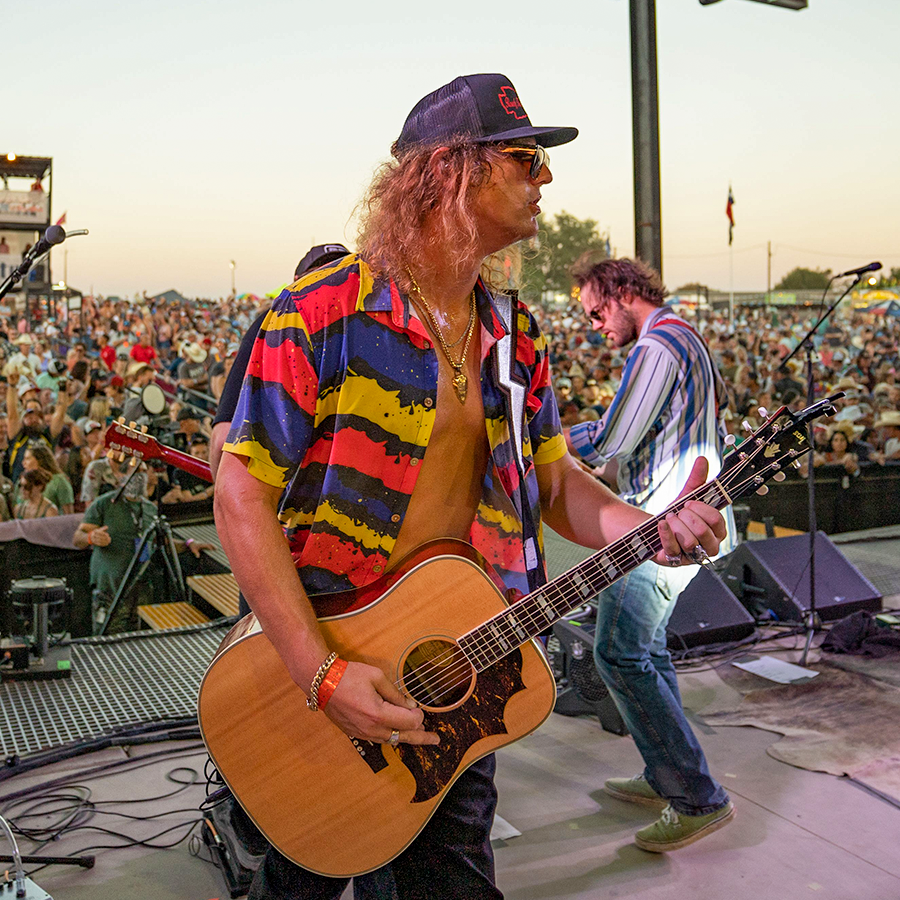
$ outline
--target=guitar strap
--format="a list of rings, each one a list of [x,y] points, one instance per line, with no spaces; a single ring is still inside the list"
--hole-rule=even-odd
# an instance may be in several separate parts
[[[524,556],[528,581],[531,590],[535,590],[544,583],[542,568],[539,564],[537,529],[532,517],[526,489],[524,447],[526,385],[516,372],[517,318],[515,311],[516,293],[499,293],[494,296],[495,308],[507,332],[495,345],[499,382],[506,399],[506,411],[514,459],[519,477],[518,505],[523,530]]]

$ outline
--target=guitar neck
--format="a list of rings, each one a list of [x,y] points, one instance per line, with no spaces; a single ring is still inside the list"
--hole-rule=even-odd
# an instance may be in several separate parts
[[[483,671],[529,640],[535,638],[578,606],[582,605],[638,566],[654,557],[663,548],[658,532],[658,524],[665,516],[681,510],[689,500],[699,500],[718,509],[727,507],[733,500],[715,479],[675,503],[658,516],[653,517],[536,591],[521,598],[505,610],[460,638],[459,644],[476,671]]]
[[[159,444],[159,458],[181,470],[185,471],[209,482],[213,482],[210,463],[161,444]]]

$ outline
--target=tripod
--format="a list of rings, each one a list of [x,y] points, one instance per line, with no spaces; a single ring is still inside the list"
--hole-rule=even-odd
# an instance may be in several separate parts
[[[810,449],[810,456],[807,475],[810,543],[809,552],[809,606],[804,623],[806,636],[804,648],[799,664],[805,667],[814,634],[821,628],[821,621],[816,608],[816,551],[815,547],[817,530],[815,499],[815,477],[812,457],[815,447],[812,420],[807,423],[807,438]],[[861,274],[857,273],[854,281],[821,316],[798,345],[781,363],[779,370],[784,371],[789,361],[803,349],[805,353],[805,364],[807,383],[807,406],[812,406],[815,401],[815,391],[813,361],[815,351],[813,337],[819,328],[831,315],[843,299],[861,280]],[[832,400],[842,397],[843,393],[833,395]]]
[[[186,597],[186,587],[171,527],[163,515],[157,513],[138,539],[135,550],[107,612],[98,634],[103,635],[119,603],[142,579],[157,554],[161,555],[168,581],[176,600],[184,601]],[[153,550],[144,557],[144,551],[153,537]]]

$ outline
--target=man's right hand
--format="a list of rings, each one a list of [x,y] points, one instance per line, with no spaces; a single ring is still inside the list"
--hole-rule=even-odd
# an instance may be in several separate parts
[[[424,731],[423,720],[424,716],[413,700],[405,696],[391,683],[379,668],[360,662],[350,662],[325,709],[325,714],[342,730],[354,738],[383,743],[388,742],[394,729],[400,732],[399,742],[420,745],[438,745],[438,734]]]

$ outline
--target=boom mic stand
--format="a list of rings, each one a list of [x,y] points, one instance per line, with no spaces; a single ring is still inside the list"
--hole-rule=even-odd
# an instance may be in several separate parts
[[[821,622],[816,609],[816,553],[815,546],[817,531],[815,500],[815,475],[812,457],[815,447],[812,420],[806,424],[810,455],[807,474],[810,542],[809,557],[809,608],[807,612],[805,626],[806,635],[804,648],[799,664],[805,667],[814,634],[821,628]],[[813,359],[815,352],[813,337],[819,328],[831,315],[844,298],[862,279],[862,274],[856,274],[854,281],[821,316],[797,346],[784,360],[779,367],[779,371],[786,371],[787,363],[803,349],[805,353],[805,360],[807,384],[807,405],[811,406],[815,401],[815,387],[813,373]],[[838,399],[845,395],[841,392],[834,395],[832,399]]]

